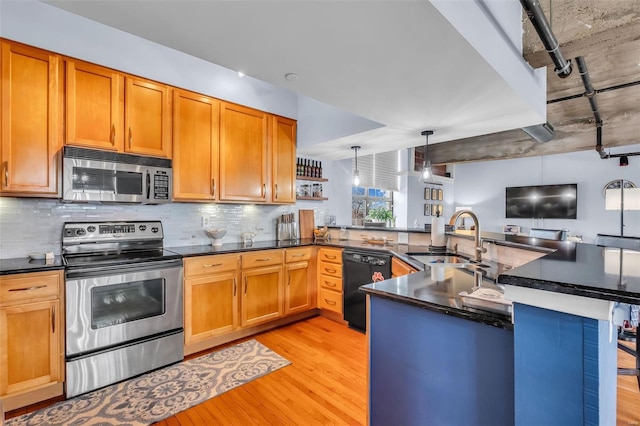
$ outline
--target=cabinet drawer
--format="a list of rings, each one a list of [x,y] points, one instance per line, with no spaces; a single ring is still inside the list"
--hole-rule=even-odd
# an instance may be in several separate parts
[[[322,274],[321,273],[318,277],[320,287],[324,287],[324,288],[336,291],[342,292],[343,286],[342,278],[333,277]]]
[[[336,263],[342,263],[342,249],[321,248],[318,253],[318,260],[327,262]]]
[[[283,255],[283,250],[266,250],[247,253],[242,253],[242,267],[243,269],[273,265],[278,265],[282,264],[284,256]]]
[[[318,261],[318,273],[321,274],[342,279],[342,264],[329,263],[325,261]]]
[[[22,274],[0,277],[0,304],[42,298],[54,298],[58,297],[62,280],[62,272],[33,273]]]
[[[184,273],[185,277],[189,277],[215,273],[221,272],[234,271],[238,269],[240,254],[233,254],[231,255],[223,255],[203,256],[184,259]]]
[[[342,314],[343,310],[342,305],[342,293],[330,290],[324,288],[320,288],[318,296],[317,304],[319,308],[333,311]]]
[[[310,247],[303,248],[285,249],[285,262],[287,263],[303,261],[307,261],[311,258],[311,254],[312,248]]]

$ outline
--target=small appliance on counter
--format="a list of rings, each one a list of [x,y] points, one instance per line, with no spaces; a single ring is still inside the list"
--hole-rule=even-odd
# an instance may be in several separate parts
[[[276,231],[277,241],[294,241],[298,239],[298,230],[296,221],[294,213],[284,214],[277,218],[276,227]]]

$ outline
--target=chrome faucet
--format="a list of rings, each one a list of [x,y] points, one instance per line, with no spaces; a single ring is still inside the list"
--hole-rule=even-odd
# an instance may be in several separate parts
[[[480,226],[479,221],[477,217],[472,211],[468,210],[461,210],[454,213],[451,218],[449,224],[455,228],[456,222],[461,216],[466,214],[468,216],[473,220],[475,229],[474,239],[475,247],[475,259],[478,263],[482,261],[482,253],[486,253],[487,249],[483,248],[483,242],[480,236]]]

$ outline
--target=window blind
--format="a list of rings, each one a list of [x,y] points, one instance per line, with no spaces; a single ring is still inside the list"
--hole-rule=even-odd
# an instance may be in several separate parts
[[[389,190],[398,191],[398,181],[397,177],[398,171],[398,151],[387,152],[360,157],[358,159],[358,167],[361,187],[369,187]],[[352,171],[355,167],[355,158],[352,161]]]

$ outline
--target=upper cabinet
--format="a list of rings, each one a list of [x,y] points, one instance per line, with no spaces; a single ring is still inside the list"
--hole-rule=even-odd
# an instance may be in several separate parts
[[[296,140],[297,128],[296,121],[278,116],[273,116],[272,139],[272,181],[272,201],[275,203],[294,203],[296,199],[295,187],[296,169]]]
[[[190,92],[175,89],[173,93],[173,175],[174,183],[173,196],[175,200],[186,201],[214,201],[218,199],[220,182],[219,175],[219,129],[220,101]]]
[[[59,197],[59,186],[58,179],[59,161],[58,152],[62,142],[62,80],[61,58],[51,53],[19,44],[2,40],[0,44],[1,53],[0,66],[1,83],[0,88],[1,107],[0,120],[0,194],[49,197]]]
[[[119,151],[123,151],[124,131],[124,77],[115,71],[85,63],[66,60],[66,144]]]
[[[126,77],[125,96],[125,152],[162,157],[171,158],[171,109],[169,87],[165,85],[132,77]]]
[[[171,158],[171,107],[168,86],[122,74],[106,68],[73,60],[66,60],[66,144],[138,154]]]
[[[269,122],[269,114],[264,112],[222,101],[220,119],[220,201],[267,202],[270,198],[268,180],[268,170],[269,146],[268,142]]]

